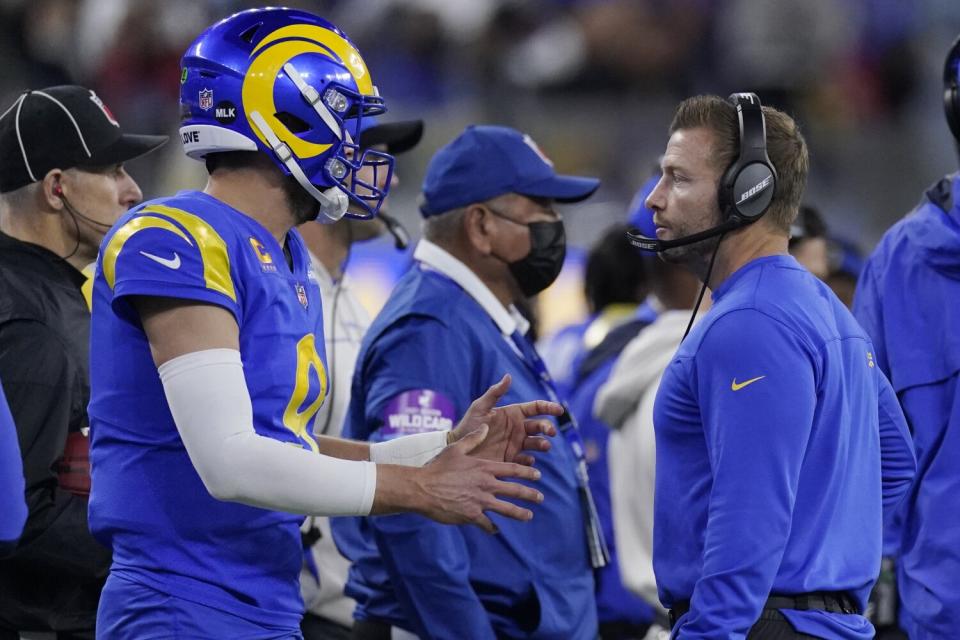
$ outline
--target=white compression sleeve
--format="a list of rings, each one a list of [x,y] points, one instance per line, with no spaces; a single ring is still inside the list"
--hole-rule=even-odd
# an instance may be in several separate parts
[[[259,435],[254,431],[252,406],[243,371],[240,353],[232,349],[212,349],[182,355],[163,364],[158,369],[171,412],[190,459],[208,490],[217,499],[237,502],[268,509],[308,515],[368,515],[372,507],[376,485],[376,463],[344,460],[315,453],[290,444]]]
[[[410,435],[392,440],[370,444],[370,459],[375,463],[390,464],[419,467],[427,463],[447,446],[447,439],[449,431],[443,430]]]

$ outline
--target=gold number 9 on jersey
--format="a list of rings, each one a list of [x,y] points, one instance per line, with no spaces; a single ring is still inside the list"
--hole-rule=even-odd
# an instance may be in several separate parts
[[[308,430],[308,426],[321,406],[326,395],[328,384],[327,374],[321,358],[316,349],[316,337],[312,334],[307,334],[297,342],[297,360],[295,384],[294,390],[283,415],[283,422],[285,426],[300,438],[307,442],[314,451],[318,453],[318,446]],[[319,382],[319,392],[306,408],[301,410],[309,395],[311,386],[310,381],[312,371],[316,371]]]

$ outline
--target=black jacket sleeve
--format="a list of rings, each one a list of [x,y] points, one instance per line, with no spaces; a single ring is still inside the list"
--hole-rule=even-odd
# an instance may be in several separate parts
[[[77,398],[85,386],[77,383],[85,374],[70,358],[59,336],[47,326],[37,321],[17,320],[0,324],[0,376],[17,429],[25,475],[28,519],[15,557],[30,558],[31,564],[69,572],[79,576],[105,576],[111,559],[109,551],[93,539],[87,523],[87,499],[62,490],[57,483],[57,463],[62,455],[68,432],[86,418],[76,408],[80,402],[85,408],[86,398]]]

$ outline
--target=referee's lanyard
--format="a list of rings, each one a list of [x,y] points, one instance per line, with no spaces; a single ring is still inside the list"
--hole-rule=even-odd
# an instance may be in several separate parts
[[[558,419],[558,428],[576,457],[576,471],[578,483],[578,489],[584,513],[584,523],[592,565],[596,570],[609,564],[609,553],[589,486],[588,472],[584,448],[577,424],[566,403],[559,397],[554,382],[542,360],[528,340],[519,330],[515,330],[510,337],[522,356],[525,365],[543,384],[550,400],[563,406],[565,412]]]

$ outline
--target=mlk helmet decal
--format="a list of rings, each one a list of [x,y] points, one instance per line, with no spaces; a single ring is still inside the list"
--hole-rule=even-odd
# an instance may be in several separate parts
[[[358,148],[362,120],[387,111],[358,50],[336,26],[316,16],[299,10],[272,8],[240,12],[210,27],[194,41],[181,60],[181,139],[188,156],[200,159],[211,153],[231,151],[258,151],[268,154],[284,173],[291,176],[320,203],[320,221],[333,222],[346,215],[365,219],[376,214],[389,188],[394,159],[389,154]],[[366,166],[373,178],[365,180],[357,173]],[[346,212],[351,202],[360,213]]]

